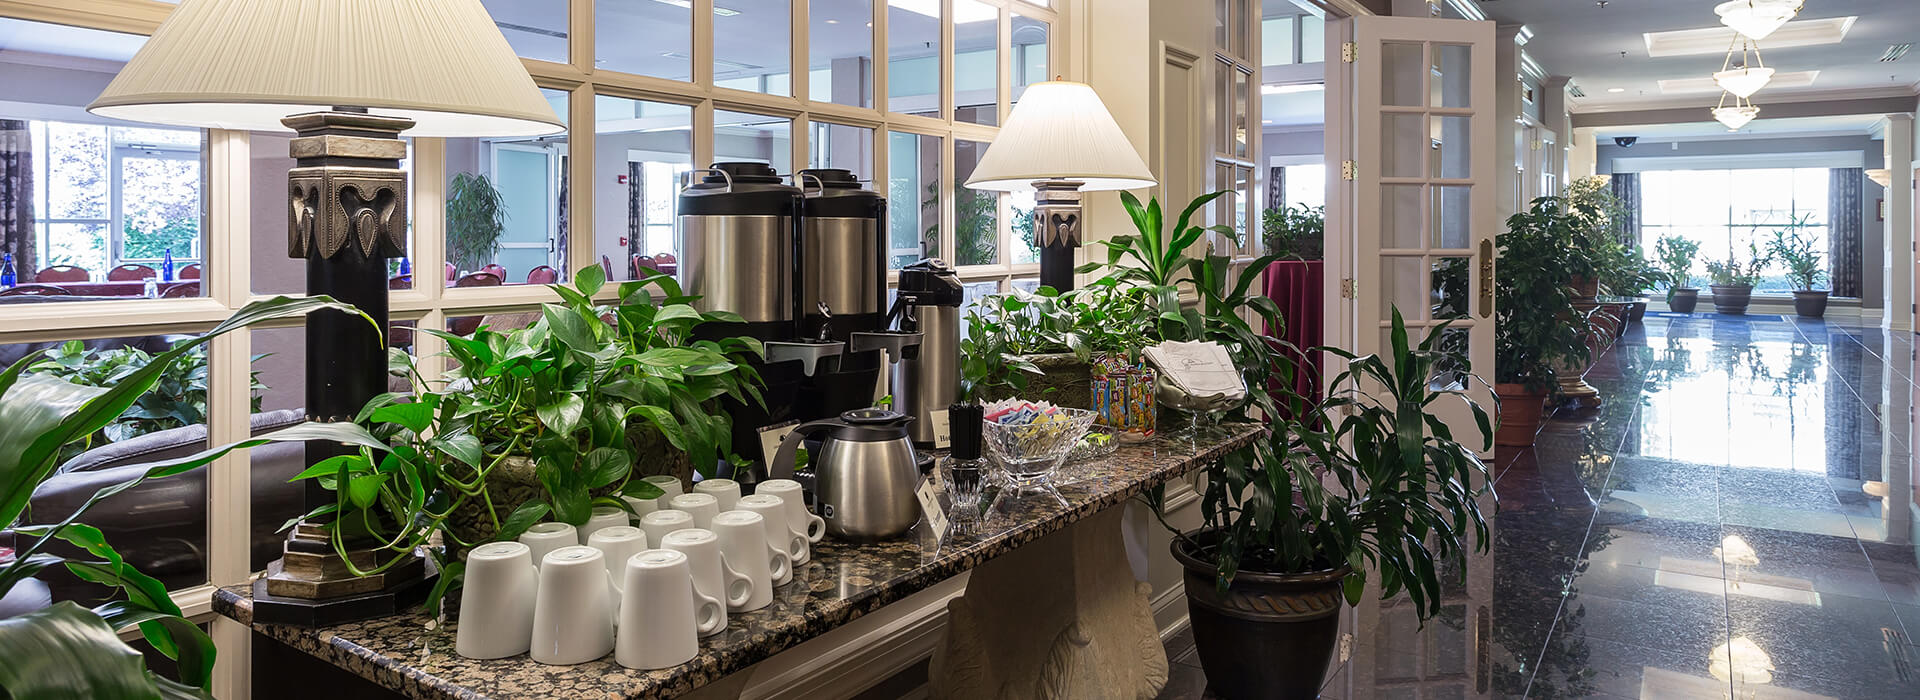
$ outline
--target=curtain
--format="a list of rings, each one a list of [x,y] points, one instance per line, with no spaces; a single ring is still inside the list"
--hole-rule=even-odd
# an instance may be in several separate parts
[[[1284,209],[1285,205],[1284,197],[1285,179],[1285,169],[1280,166],[1269,166],[1268,193],[1266,205],[1266,209]]]
[[[1828,213],[1829,219],[1829,249],[1830,287],[1832,296],[1857,298],[1862,295],[1863,238],[1862,231],[1864,170],[1860,168],[1836,168],[1830,170]]]
[[[35,231],[33,205],[33,172],[31,138],[28,122],[23,120],[0,119],[0,253],[10,254],[20,283],[31,282],[40,267],[35,249]]]
[[[1614,173],[1610,179],[1612,193],[1621,205],[1623,214],[1618,224],[1619,241],[1630,248],[1639,246],[1641,242],[1641,191],[1639,173]]]
[[[642,253],[646,230],[645,225],[644,164],[640,162],[628,162],[627,199],[628,203],[627,230],[629,259]]]

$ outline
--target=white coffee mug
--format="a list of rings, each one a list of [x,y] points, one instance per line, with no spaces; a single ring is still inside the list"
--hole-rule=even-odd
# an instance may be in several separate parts
[[[651,543],[663,542],[667,534],[677,530],[688,529],[694,527],[692,516],[684,511],[674,510],[659,510],[644,516],[641,520],[641,529],[646,532],[647,541]]]
[[[687,556],[683,552],[667,549],[650,549],[629,557],[624,572],[622,616],[615,654],[616,662],[625,667],[640,670],[667,668],[691,661],[698,653],[698,638],[725,628],[723,608],[719,601],[696,591]]]
[[[601,658],[613,650],[615,640],[614,617],[615,612],[611,581],[600,550],[587,546],[568,546],[550,552],[543,558],[535,608],[530,655],[535,662],[552,665],[573,665]]]
[[[628,496],[620,496],[632,508],[633,514],[630,518],[631,524],[638,524],[640,519],[649,513],[659,509],[660,499],[644,499]]]
[[[668,502],[673,509],[685,512],[692,516],[694,526],[705,529],[710,527],[713,517],[721,511],[718,506],[718,501],[713,495],[702,493],[692,493],[675,496]]]
[[[547,554],[564,547],[581,545],[576,528],[568,523],[548,522],[532,524],[517,540],[529,547],[531,560],[539,567],[544,566],[544,558]]]
[[[662,499],[669,499],[674,496],[684,493],[682,482],[678,477],[669,475],[654,475],[641,478],[644,482],[652,484],[663,491]]]
[[[620,567],[634,555],[649,548],[649,539],[643,530],[631,526],[622,525],[600,529],[589,538],[588,545],[601,550],[605,555],[605,564],[613,578],[613,582],[617,585],[623,580],[624,572]]]
[[[755,493],[781,497],[786,504],[788,524],[794,531],[804,533],[809,543],[819,543],[825,535],[824,519],[808,511],[805,503],[803,487],[799,482],[787,479],[774,479],[762,482],[756,486]]]
[[[722,600],[721,623],[712,633],[717,634],[725,629],[726,608],[745,605],[753,592],[751,579],[728,565],[713,532],[703,529],[686,529],[669,533],[662,544],[663,548],[679,551],[687,555],[696,588],[703,595]]]
[[[762,516],[751,511],[734,510],[716,515],[712,528],[728,563],[752,581],[752,593],[744,603],[732,608],[736,611],[749,611],[763,608],[772,603],[774,580],[789,575],[790,563],[785,551],[768,544]]]
[[[504,658],[528,652],[531,644],[539,572],[531,559],[529,546],[518,542],[492,542],[475,547],[468,555],[456,634],[456,653],[463,657],[478,659]]]
[[[741,497],[738,509],[759,513],[763,517],[769,543],[786,551],[795,568],[809,560],[809,545],[805,535],[789,528],[784,499],[778,496],[763,494]],[[785,584],[791,580],[792,571],[787,580],[776,580],[776,586]]]
[[[716,499],[719,512],[737,509],[737,501],[741,498],[741,486],[736,480],[724,478],[714,478],[696,482],[693,486],[694,493],[705,493],[711,495]]]
[[[623,509],[612,506],[597,506],[592,508],[592,513],[587,523],[578,529],[578,536],[581,544],[590,544],[592,534],[604,528],[629,525],[630,515]]]

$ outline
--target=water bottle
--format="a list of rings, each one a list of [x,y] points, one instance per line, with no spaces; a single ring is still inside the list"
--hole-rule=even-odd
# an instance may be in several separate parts
[[[7,253],[5,254],[0,254],[0,289],[11,288],[17,284],[17,275],[11,254]]]
[[[398,276],[408,276],[412,274],[410,262],[408,258],[403,257],[400,260],[398,271]]]
[[[155,277],[144,277],[143,296],[147,298],[158,298],[158,285]]]
[[[175,280],[174,273],[174,262],[170,247],[164,250],[161,272],[163,281],[171,282]]]

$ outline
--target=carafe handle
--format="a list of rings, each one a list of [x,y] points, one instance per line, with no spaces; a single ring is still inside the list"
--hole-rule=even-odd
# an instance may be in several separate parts
[[[767,466],[768,479],[792,479],[795,470],[794,461],[799,444],[808,435],[834,427],[845,427],[846,424],[837,419],[825,419],[802,424],[787,434],[776,451],[774,458]]]

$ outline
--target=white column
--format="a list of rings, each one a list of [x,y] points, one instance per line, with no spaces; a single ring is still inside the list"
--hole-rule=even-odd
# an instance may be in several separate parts
[[[1886,192],[1888,211],[1884,233],[1885,249],[1885,327],[1897,331],[1912,331],[1914,318],[1913,177],[1915,122],[1912,114],[1894,114],[1888,116],[1886,166],[1891,175],[1891,183]]]

